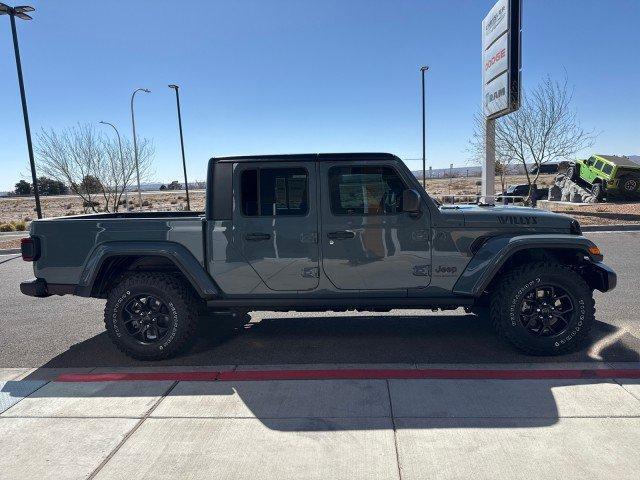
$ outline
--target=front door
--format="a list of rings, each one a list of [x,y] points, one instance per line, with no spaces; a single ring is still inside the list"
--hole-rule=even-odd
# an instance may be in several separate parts
[[[596,171],[594,166],[595,160],[592,156],[585,163],[581,170],[581,177],[586,181],[592,184],[596,177]]]
[[[402,211],[402,193],[410,186],[393,164],[372,164],[368,162],[322,162],[320,166],[322,183],[322,223],[321,240],[324,272],[336,288],[346,290],[396,290],[425,287],[430,281],[429,213],[425,207],[418,218]]]
[[[235,203],[233,215],[234,241],[244,257],[269,289],[276,291],[297,291],[310,290],[317,287],[319,262],[317,201],[315,162],[274,162],[246,163],[242,162],[235,165],[233,182]]]

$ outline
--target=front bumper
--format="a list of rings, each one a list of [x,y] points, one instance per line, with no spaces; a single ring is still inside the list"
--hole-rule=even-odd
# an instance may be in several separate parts
[[[40,277],[34,280],[25,282],[21,282],[20,287],[21,294],[22,293],[29,296],[38,297],[47,297],[53,295],[58,295],[75,294],[76,286],[67,284],[50,284]]]
[[[590,262],[589,267],[586,273],[587,280],[590,286],[602,292],[606,292],[614,289],[617,284],[617,274],[607,265],[601,262]]]

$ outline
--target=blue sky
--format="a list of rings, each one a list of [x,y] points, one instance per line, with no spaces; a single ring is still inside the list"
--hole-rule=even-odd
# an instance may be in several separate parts
[[[334,151],[388,151],[409,159],[421,157],[421,141],[419,65],[430,64],[427,80],[427,163],[436,167],[466,164],[465,148],[472,131],[472,117],[480,102],[481,64],[480,23],[494,0],[371,0],[203,1],[177,2],[131,0],[127,2],[67,1],[33,1],[35,21],[18,23],[32,131],[45,127],[62,128],[81,122],[111,121],[130,137],[129,94],[137,87],[149,87],[153,93],[136,97],[136,122],[139,135],[151,138],[156,146],[156,178],[162,182],[182,177],[174,95],[167,83],[180,84],[187,161],[190,179],[204,179],[207,158],[216,155]],[[545,74],[560,78],[566,74],[575,91],[575,105],[583,126],[601,131],[593,150],[601,153],[640,154],[640,0],[572,1],[523,0],[523,82],[526,87],[536,84]],[[8,189],[29,170],[8,18],[0,16],[0,190]]]

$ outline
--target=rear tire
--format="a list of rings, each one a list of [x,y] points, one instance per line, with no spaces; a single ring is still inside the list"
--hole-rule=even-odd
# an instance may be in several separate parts
[[[109,336],[118,349],[130,357],[141,360],[156,360],[170,358],[186,350],[194,340],[197,323],[197,301],[187,286],[180,278],[168,274],[148,272],[132,274],[124,277],[120,283],[109,292],[104,314],[105,325]]]
[[[505,273],[492,294],[491,305],[491,317],[492,323],[499,336],[509,342],[523,352],[534,355],[558,355],[575,350],[581,346],[588,337],[594,321],[595,310],[592,291],[583,278],[571,268],[552,262],[537,262],[523,265]],[[554,295],[561,299],[553,300]]]
[[[637,195],[639,191],[638,188],[640,185],[640,178],[632,175],[627,175],[620,178],[619,183],[619,189],[624,195],[628,196],[632,196]]]

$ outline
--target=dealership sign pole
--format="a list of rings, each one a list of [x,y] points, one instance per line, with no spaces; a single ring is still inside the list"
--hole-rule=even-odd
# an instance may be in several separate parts
[[[483,112],[486,120],[485,131],[485,156],[482,172],[482,186],[480,203],[494,204],[495,164],[495,120],[499,117],[517,110],[520,105],[521,39],[521,22],[522,0],[498,0],[482,22],[482,80]]]

